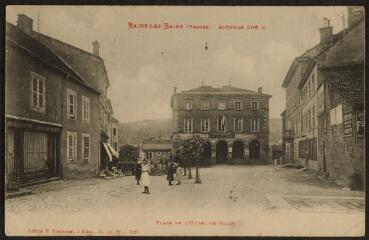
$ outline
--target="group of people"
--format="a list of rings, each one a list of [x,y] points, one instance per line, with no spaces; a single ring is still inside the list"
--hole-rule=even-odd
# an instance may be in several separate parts
[[[149,188],[150,184],[150,167],[146,159],[141,162],[140,160],[136,165],[135,170],[135,178],[138,186],[139,184],[140,186],[140,181],[144,187],[144,194],[150,194]],[[169,183],[169,185],[174,185],[171,183],[175,180],[177,181],[177,185],[181,184],[183,174],[182,169],[178,163],[175,163],[171,161],[169,161],[167,168],[167,179]],[[174,179],[174,175],[175,173],[175,177]]]

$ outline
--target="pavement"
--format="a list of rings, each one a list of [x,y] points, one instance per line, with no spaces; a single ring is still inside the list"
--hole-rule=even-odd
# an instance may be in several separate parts
[[[294,169],[275,168],[274,166],[234,166],[225,165],[200,169],[202,184],[195,184],[195,179],[184,178],[182,185],[167,186],[166,176],[151,176],[150,194],[142,194],[143,187],[135,185],[134,176],[129,176],[107,180],[102,179],[70,180],[57,181],[30,187],[31,195],[5,200],[5,229],[7,235],[68,236],[86,235],[91,236],[167,236],[171,235],[182,236],[194,235],[199,236],[363,236],[365,227],[365,209],[364,192],[345,191],[339,186],[326,180],[317,178],[312,171],[298,172]]]

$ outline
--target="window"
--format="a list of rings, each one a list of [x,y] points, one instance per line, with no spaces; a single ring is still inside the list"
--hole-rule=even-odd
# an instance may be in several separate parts
[[[259,109],[259,105],[257,101],[252,101],[251,104],[251,109],[254,110],[258,110]]]
[[[217,120],[217,131],[220,132],[225,132],[226,126],[226,120],[225,116],[221,116],[223,117],[218,117]]]
[[[339,104],[338,106],[330,110],[330,122],[331,126],[342,124],[343,120],[342,111],[342,104]]]
[[[241,110],[242,109],[242,105],[241,101],[239,101],[235,102],[236,111],[237,110]]]
[[[312,127],[311,122],[311,110],[309,110],[308,113],[308,125],[309,129],[311,129],[311,125]]]
[[[184,132],[192,132],[193,130],[193,119],[191,118],[185,118],[184,121]]]
[[[251,120],[251,131],[253,132],[257,132],[259,131],[259,127],[260,123],[259,119],[253,118]]]
[[[146,156],[148,160],[149,159],[152,159],[153,157],[153,152],[147,152]]]
[[[187,109],[185,110],[191,110],[192,108],[192,101],[187,101],[186,104],[185,108]]]
[[[89,98],[88,98],[84,96],[82,96],[82,120],[83,122],[87,122],[87,124],[90,120],[90,103]]]
[[[34,72],[30,72],[30,101],[31,109],[41,112],[45,112],[45,96],[46,92],[45,83],[45,77],[42,76]]]
[[[221,110],[225,110],[226,109],[226,105],[225,101],[219,101],[218,104],[218,109]]]
[[[113,136],[116,136],[117,135],[117,131],[115,130],[117,130],[114,126],[113,131]]]
[[[203,111],[204,110],[208,110],[209,108],[209,101],[203,101],[201,105]]]
[[[235,118],[234,121],[234,131],[237,132],[242,132],[243,128],[243,119],[237,118]]]
[[[68,131],[67,134],[67,157],[68,161],[76,161],[77,159],[77,136],[76,132],[72,132]]]
[[[313,105],[312,110],[312,127],[315,128],[315,108]]]
[[[209,132],[210,126],[210,119],[201,119],[201,131],[204,132]]]
[[[70,89],[67,89],[67,102],[68,118],[71,119],[76,119],[77,117],[77,96],[76,92]]]
[[[84,161],[88,161],[90,156],[90,135],[86,133],[83,133],[82,136],[82,160]]]

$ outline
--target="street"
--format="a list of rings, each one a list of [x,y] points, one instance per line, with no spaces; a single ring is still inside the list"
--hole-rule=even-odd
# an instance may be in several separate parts
[[[294,169],[284,169],[271,166],[234,166],[225,165],[200,169],[202,184],[195,184],[195,179],[184,178],[182,185],[169,186],[165,176],[151,176],[150,194],[142,194],[143,187],[136,185],[133,176],[122,177],[109,180],[100,179],[74,180],[66,180],[28,187],[34,191],[32,195],[5,200],[5,215],[6,233],[10,236],[14,232],[32,235],[89,235],[93,236],[108,235],[192,235],[256,235],[305,236],[364,235],[364,192],[354,192],[346,191],[330,182],[316,178],[311,171],[299,172]],[[332,203],[326,204],[328,200]]]

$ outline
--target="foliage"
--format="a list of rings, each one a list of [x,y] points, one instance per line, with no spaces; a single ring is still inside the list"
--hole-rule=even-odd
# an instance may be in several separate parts
[[[189,165],[191,165],[195,162],[198,161],[199,157],[205,152],[205,148],[208,143],[209,142],[205,139],[199,136],[196,135],[186,139],[183,143],[181,147],[181,150],[186,163]],[[194,162],[193,162],[190,160],[194,160]]]
[[[133,162],[137,162],[138,156],[139,158],[139,153],[138,148],[128,144],[124,144],[126,145],[121,146],[119,150],[119,161],[122,162],[127,162],[131,161]]]

